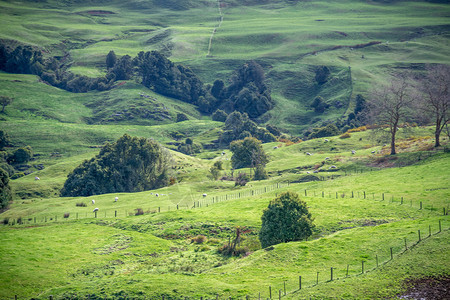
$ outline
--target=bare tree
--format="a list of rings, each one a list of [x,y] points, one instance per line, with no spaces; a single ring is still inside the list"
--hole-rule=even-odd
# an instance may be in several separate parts
[[[401,74],[394,79],[389,83],[373,90],[371,94],[371,100],[368,104],[369,112],[369,121],[373,124],[377,124],[381,126],[386,125],[390,136],[391,155],[396,155],[396,150],[395,143],[398,127],[401,123],[406,121],[413,116],[412,112],[417,99],[415,90],[414,90],[409,82],[409,78],[406,74]]]
[[[427,77],[421,81],[419,87],[422,92],[424,97],[420,104],[421,110],[434,119],[435,125],[435,147],[440,147],[440,135],[450,118],[450,112],[449,108],[450,104],[450,95],[449,91],[450,79],[450,67],[445,65],[439,65],[430,68]]]

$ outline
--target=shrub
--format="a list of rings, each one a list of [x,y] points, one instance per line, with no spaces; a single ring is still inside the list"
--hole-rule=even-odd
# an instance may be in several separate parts
[[[174,177],[170,177],[169,180],[169,185],[174,185],[176,182],[176,178]]]
[[[3,219],[3,223],[4,225],[8,225],[9,223],[9,218],[7,217]]]
[[[352,137],[351,136],[349,132],[348,132],[344,133],[344,134],[340,136],[340,139],[344,139]]]
[[[11,200],[12,200],[12,195],[11,188],[9,182],[9,176],[7,172],[4,169],[0,168],[0,208],[6,208]]]
[[[203,235],[198,235],[192,239],[192,243],[193,242],[197,244],[201,244],[205,242],[206,241],[206,237]]]
[[[178,113],[176,118],[176,122],[180,122],[184,121],[189,120],[187,116],[183,113]]]
[[[298,194],[289,191],[282,194],[270,202],[269,206],[263,211],[262,220],[262,224],[259,236],[260,241],[263,248],[276,244],[292,241],[296,241],[308,238],[312,234],[313,224],[313,220],[308,210],[306,202],[300,200]]]
[[[366,131],[367,129],[367,127],[365,126],[361,126],[356,128],[350,129],[347,131],[348,133],[357,132]]]
[[[29,161],[32,157],[32,150],[30,146],[26,146],[26,147],[19,148],[14,151],[11,158],[12,162],[17,163],[25,163]]]
[[[248,247],[239,247],[233,248],[233,246],[229,244],[225,244],[218,249],[218,253],[219,253],[225,256],[234,256],[238,257],[242,255],[246,255],[249,251]]]
[[[144,215],[144,212],[142,208],[139,208],[135,209],[136,213],[135,211],[135,216],[140,215]]]
[[[245,173],[239,173],[235,180],[235,186],[244,186],[250,181],[250,177]]]
[[[75,206],[80,207],[87,207],[87,204],[83,202],[80,202],[75,204],[77,205]]]
[[[225,111],[221,110],[216,110],[211,116],[213,121],[225,122],[228,116]]]

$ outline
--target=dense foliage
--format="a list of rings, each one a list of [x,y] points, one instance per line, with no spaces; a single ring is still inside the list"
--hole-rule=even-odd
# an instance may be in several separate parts
[[[235,111],[228,115],[225,121],[225,125],[223,133],[221,135],[221,143],[227,145],[231,143],[232,141],[246,138],[247,137],[255,137],[263,142],[272,142],[276,141],[276,137],[267,130],[268,129],[258,127],[256,123],[249,119],[248,114]]]
[[[261,141],[255,138],[251,137],[247,137],[242,140],[233,141],[230,145],[230,149],[233,153],[231,160],[233,168],[237,169],[247,167],[256,167],[260,165],[265,165],[268,161],[267,155],[261,146]]]
[[[170,155],[159,144],[152,140],[144,138],[132,137],[126,134],[114,143],[105,145],[97,156],[89,160],[85,161],[72,172],[68,177],[61,192],[61,196],[86,196],[106,193],[119,192],[137,192],[162,187],[167,185],[169,181],[168,169],[170,161]]]
[[[306,202],[302,201],[296,193],[287,191],[270,202],[269,206],[265,209],[261,218],[262,222],[261,230],[259,234],[261,245],[264,248],[275,244],[306,239],[312,234],[313,224],[313,219],[308,210]]]
[[[8,173],[4,169],[0,168],[0,209],[4,209],[12,199],[12,195],[11,190],[9,183],[9,177]]]

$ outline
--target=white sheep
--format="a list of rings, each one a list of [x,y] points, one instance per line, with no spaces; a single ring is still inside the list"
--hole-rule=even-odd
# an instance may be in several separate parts
[[[157,197],[159,197],[159,194],[157,193],[154,195]]]
[[[311,156],[309,155],[313,155],[311,153],[307,152],[306,155]]]
[[[96,200],[92,199],[92,204],[95,204],[95,201]]]
[[[93,212],[95,212],[99,211],[99,208],[94,208]]]
[[[35,179],[36,180],[40,180],[40,178],[36,176]]]
[[[351,153],[354,154],[357,152],[354,150],[352,150]]]
[[[310,174],[310,172],[308,171],[305,173]]]
[[[327,157],[326,156],[325,160],[329,160],[331,158]]]
[[[204,192],[203,197],[207,197],[207,194],[205,193]]]
[[[118,201],[118,197],[115,197],[115,202],[117,202]]]
[[[370,152],[373,154],[377,153],[376,152],[375,150]]]
[[[320,171],[318,170],[314,170],[313,173],[318,173]]]
[[[326,142],[329,142],[329,140],[327,139],[323,140]]]
[[[334,169],[338,168],[334,165],[333,165],[329,168]]]
[[[274,146],[273,149],[278,149],[278,147],[276,146]]]

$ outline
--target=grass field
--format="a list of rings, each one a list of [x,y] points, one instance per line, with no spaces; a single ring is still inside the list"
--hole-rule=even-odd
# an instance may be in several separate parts
[[[248,299],[320,299],[394,299],[407,292],[407,280],[450,276],[449,254],[450,164],[448,137],[442,136],[443,147],[434,149],[433,127],[415,127],[399,130],[396,156],[390,156],[384,140],[370,131],[354,132],[345,140],[338,136],[311,140],[290,145],[280,142],[262,144],[269,157],[267,180],[252,181],[243,187],[236,187],[233,181],[213,181],[207,176],[214,161],[222,160],[225,168],[221,175],[253,171],[249,169],[231,170],[230,150],[209,148],[219,137],[223,125],[198,112],[195,106],[159,95],[141,85],[135,79],[121,82],[110,91],[75,94],[46,85],[35,76],[0,73],[0,94],[15,98],[0,116],[0,128],[10,134],[12,145],[7,152],[30,144],[35,155],[28,164],[32,173],[10,181],[15,198],[8,209],[0,214],[0,298],[67,299],[73,298],[110,299]],[[46,55],[70,55],[70,71],[95,78],[106,73],[105,56],[112,49],[119,55],[136,55],[139,51],[160,50],[175,62],[188,65],[208,84],[219,78],[225,80],[247,60],[255,60],[263,66],[277,106],[258,120],[260,124],[271,123],[294,135],[327,121],[343,117],[353,109],[356,94],[367,95],[371,87],[387,81],[396,71],[406,69],[422,72],[425,64],[448,63],[449,4],[418,1],[214,1],[159,1],[62,1],[0,1],[0,17],[5,25],[0,30],[0,39],[6,42],[31,44],[45,50]],[[84,160],[94,157],[105,143],[114,141],[124,134],[154,139],[171,150],[174,164],[170,174],[178,180],[174,185],[152,191],[98,195],[90,197],[59,197],[59,193],[69,173]],[[306,241],[288,242],[262,250],[258,238],[262,213],[270,201],[286,190],[296,192],[307,204],[315,223],[314,235]],[[235,237],[236,227],[250,229],[241,242],[249,250],[242,257],[224,257],[217,250]],[[206,147],[201,153],[189,157],[176,151],[177,145],[188,137]],[[314,113],[309,104],[319,94],[330,104],[340,102],[342,107],[333,106],[323,114]],[[331,71],[330,81],[320,86],[314,80],[316,67],[327,65]],[[176,123],[178,113],[184,113],[190,120]],[[213,31],[210,53],[207,48]]]

